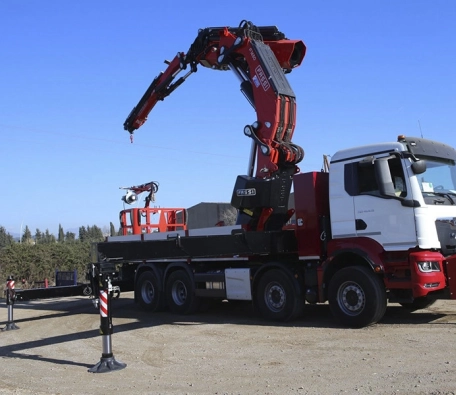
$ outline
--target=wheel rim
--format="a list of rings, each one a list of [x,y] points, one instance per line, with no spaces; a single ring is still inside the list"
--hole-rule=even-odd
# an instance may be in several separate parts
[[[338,303],[340,307],[346,315],[356,316],[362,312],[365,306],[366,302],[365,294],[363,290],[357,283],[351,282],[344,282],[339,288],[337,299]]]
[[[154,300],[155,296],[155,289],[153,285],[150,281],[145,281],[142,286],[141,291],[142,300],[149,304]]]
[[[186,302],[187,298],[187,289],[185,285],[182,281],[177,281],[173,283],[171,291],[172,297],[173,300],[176,305],[182,305]]]
[[[264,299],[266,304],[271,311],[278,312],[282,310],[286,303],[286,294],[283,288],[279,285],[275,283],[270,283],[265,289]]]

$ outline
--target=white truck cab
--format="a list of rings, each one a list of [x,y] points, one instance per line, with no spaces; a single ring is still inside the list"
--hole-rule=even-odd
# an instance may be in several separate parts
[[[420,138],[399,136],[397,142],[368,145],[337,152],[331,159],[330,182],[330,206],[332,239],[356,237],[368,237],[378,242],[385,251],[402,251],[417,247],[423,249],[433,249],[441,251],[444,256],[454,254],[456,250],[456,153],[455,149],[444,144]]]

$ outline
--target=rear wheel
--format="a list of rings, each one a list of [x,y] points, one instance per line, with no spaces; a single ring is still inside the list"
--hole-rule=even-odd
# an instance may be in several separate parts
[[[354,266],[342,269],[335,273],[329,284],[328,297],[331,311],[335,318],[343,324],[350,327],[362,327],[370,325],[379,321],[383,316],[386,310],[387,301],[385,288],[380,278],[369,269],[364,267]]]
[[[166,282],[165,292],[167,304],[171,312],[179,314],[192,314],[197,310],[200,304],[201,300],[199,297],[195,296],[194,287],[192,280],[186,271],[182,270],[177,270],[170,274]]]
[[[163,310],[165,305],[164,301],[164,297],[161,286],[160,281],[157,277],[154,272],[150,271],[145,271],[140,275],[135,288],[136,290],[136,298],[141,308],[153,312]]]
[[[282,270],[273,269],[263,274],[259,280],[256,290],[255,298],[256,306],[263,317],[268,320],[279,321],[288,321],[296,318],[303,313],[304,300],[299,288],[292,275],[287,273]]]

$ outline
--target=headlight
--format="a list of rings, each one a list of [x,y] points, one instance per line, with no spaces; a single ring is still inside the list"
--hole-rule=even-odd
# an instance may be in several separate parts
[[[440,271],[440,266],[438,261],[421,261],[417,262],[418,267],[421,272],[426,272],[424,273]]]

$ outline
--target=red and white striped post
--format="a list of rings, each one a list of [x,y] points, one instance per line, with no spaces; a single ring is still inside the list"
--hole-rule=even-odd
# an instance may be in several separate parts
[[[19,327],[14,323],[13,316],[13,306],[16,299],[15,288],[15,282],[12,276],[11,275],[7,278],[5,294],[6,294],[6,303],[8,307],[8,320],[6,326],[1,330],[3,331],[19,329]]]
[[[101,373],[108,372],[125,368],[126,364],[120,362],[115,359],[112,350],[112,336],[113,330],[111,310],[111,301],[113,294],[113,290],[109,276],[102,274],[101,277],[102,278],[99,296],[100,326],[100,333],[102,337],[102,356],[99,362],[93,367],[87,370],[92,373]]]

